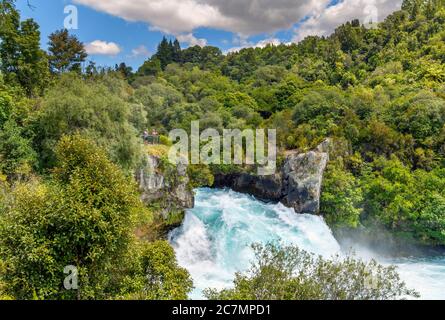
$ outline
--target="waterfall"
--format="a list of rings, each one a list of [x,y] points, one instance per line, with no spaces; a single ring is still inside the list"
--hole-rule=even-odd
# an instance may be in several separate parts
[[[221,289],[230,287],[236,272],[245,271],[249,266],[253,258],[251,243],[265,243],[273,241],[279,241],[284,244],[296,245],[305,250],[328,258],[333,255],[341,253],[341,248],[329,228],[321,217],[310,215],[300,215],[280,204],[269,204],[259,201],[252,197],[229,190],[199,189],[196,193],[196,203],[195,208],[188,211],[182,226],[170,233],[170,240],[175,250],[179,264],[189,271],[194,281],[195,289],[191,296],[192,299],[203,299],[203,290],[207,288],[214,288]],[[423,297],[430,298],[445,298],[445,273],[445,259],[417,261],[408,259],[404,261],[381,261],[385,264],[396,263],[400,268],[400,272],[404,280],[411,286],[420,291]],[[365,257],[369,257],[369,251]]]

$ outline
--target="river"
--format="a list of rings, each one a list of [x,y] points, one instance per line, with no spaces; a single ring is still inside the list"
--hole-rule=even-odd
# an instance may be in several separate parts
[[[321,217],[310,215],[298,215],[292,210],[280,204],[263,203],[250,196],[234,192],[230,190],[208,189],[197,189],[196,194],[196,201],[195,208],[187,212],[183,225],[170,234],[170,240],[176,252],[179,264],[187,269],[193,278],[196,289],[191,294],[191,299],[203,299],[202,291],[206,288],[216,288],[220,289],[230,287],[236,272],[246,270],[252,261],[253,255],[250,244],[255,243],[265,243],[273,241],[280,241],[284,244],[291,244],[296,245],[305,250],[328,258],[333,255],[341,253],[341,248],[329,228]],[[445,299],[445,257],[401,259],[389,261],[381,258],[367,250],[357,249],[357,255],[367,259],[371,257],[384,264],[395,264],[402,278],[410,288],[416,289],[421,295],[421,299]]]

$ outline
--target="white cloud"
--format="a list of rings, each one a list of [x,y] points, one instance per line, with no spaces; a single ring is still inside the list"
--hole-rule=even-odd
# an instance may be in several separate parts
[[[74,0],[77,4],[82,4],[103,12],[120,17],[128,21],[138,21],[147,22],[154,29],[177,35],[190,33],[197,28],[204,27],[220,29],[246,35],[250,35],[262,33],[271,33],[279,30],[291,28],[294,24],[308,15],[315,14],[326,7],[330,0],[246,0],[130,0]]]
[[[150,54],[149,50],[143,45],[141,45],[136,48],[132,49],[132,52],[130,56],[131,58],[142,57],[148,57]]]
[[[276,38],[268,38],[270,39],[265,39],[258,42],[255,46],[257,48],[263,48],[267,46],[268,45],[272,45],[277,46],[281,44],[281,40],[280,40]]]
[[[207,45],[207,40],[202,38],[200,39],[196,38],[192,33],[187,33],[189,34],[183,34],[177,35],[177,39],[182,43],[186,43],[190,46],[198,46],[203,47]]]
[[[240,38],[235,40],[235,43],[239,43],[239,45],[235,47],[229,49],[224,53],[228,54],[227,53],[237,52],[243,49],[248,48],[263,48],[267,46],[268,45],[272,45],[276,46],[281,44],[283,42],[279,39],[275,38],[270,38],[264,39],[256,43],[254,43],[250,42],[245,39]]]
[[[96,40],[92,42],[85,45],[85,49],[88,54],[93,55],[108,55],[113,56],[119,54],[121,51],[121,49],[116,43],[112,42],[107,42],[99,40]]]
[[[397,10],[400,9],[402,0],[343,0],[343,1],[333,6],[329,7],[315,15],[312,16],[296,28],[293,40],[294,42],[298,42],[310,35],[314,35],[325,36],[330,34],[341,24],[354,19],[358,19],[363,23],[379,22],[385,19],[388,15]]]
[[[289,30],[299,22],[293,41],[297,42],[309,35],[327,35],[333,31],[335,27],[347,21],[357,18],[363,21],[376,18],[380,21],[392,12],[400,8],[402,0],[342,0],[333,6],[331,0],[189,0],[73,0],[76,4],[81,4],[102,12],[125,19],[127,21],[138,21],[147,23],[151,30],[157,30],[174,35],[191,45],[202,45],[206,43],[206,39],[197,39],[192,33],[199,28],[210,28],[232,32],[246,39],[253,35],[266,34],[273,38],[274,33],[280,30]],[[238,49],[246,45],[237,45]],[[250,42],[248,46],[254,46]]]
[[[208,4],[202,3],[198,0],[102,0],[75,0],[76,3],[82,4],[112,15],[120,17],[128,21],[140,21],[149,23],[155,29],[174,34],[188,33],[199,27],[206,26],[220,26],[227,22],[217,9]]]

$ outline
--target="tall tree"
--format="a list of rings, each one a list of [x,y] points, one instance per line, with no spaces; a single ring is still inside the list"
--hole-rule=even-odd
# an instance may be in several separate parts
[[[18,79],[20,83],[26,90],[29,95],[41,93],[48,79],[48,62],[46,54],[40,47],[40,35],[39,26],[32,18],[21,22],[21,27],[19,41],[19,46],[20,50]]]
[[[19,49],[18,42],[20,23],[20,15],[14,6],[13,1],[4,0],[0,2],[0,40],[1,38],[0,47],[0,55],[1,71],[5,74],[12,72],[16,72],[18,68],[17,64],[18,62]]]
[[[159,60],[161,64],[161,68],[164,70],[168,64],[172,63],[173,49],[173,45],[170,40],[170,42],[164,37],[160,44],[159,44],[156,56]]]
[[[81,64],[86,60],[87,56],[84,46],[77,38],[76,36],[69,34],[68,30],[64,29],[52,33],[49,37],[49,61],[51,72],[56,73],[61,73],[69,71],[81,72]]]
[[[176,38],[175,41],[173,43],[173,53],[172,58],[173,62],[180,63],[181,61],[181,47],[179,42]]]
[[[2,1],[0,8],[0,22],[0,48],[1,70],[4,75],[7,82],[13,84],[19,84],[29,96],[31,96],[42,91],[48,79],[48,63],[46,55],[44,51],[40,49],[40,35],[39,26],[34,20],[30,19],[20,22],[20,16],[14,5],[13,1]]]

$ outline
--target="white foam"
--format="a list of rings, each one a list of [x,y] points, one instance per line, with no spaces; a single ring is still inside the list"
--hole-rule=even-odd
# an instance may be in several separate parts
[[[340,246],[329,228],[321,217],[310,215],[300,215],[280,204],[267,204],[256,200],[250,196],[244,195],[228,190],[198,189],[195,208],[187,212],[183,225],[171,233],[170,237],[177,256],[178,262],[190,272],[196,288],[191,296],[192,299],[203,299],[203,290],[207,288],[223,289],[231,287],[235,272],[244,271],[248,268],[253,257],[251,243],[266,243],[272,241],[280,241],[285,244],[291,244],[296,245],[305,250],[328,258],[340,252]],[[445,259],[434,261],[407,260],[403,261],[387,261],[380,259],[373,253],[365,248],[358,248],[357,255],[366,260],[374,258],[385,264],[397,264],[402,278],[410,287],[419,291],[424,299],[445,299]]]
[[[280,204],[267,204],[256,200],[252,197],[227,190],[218,190],[202,189],[197,191],[196,204],[194,209],[188,211],[182,227],[174,231],[171,235],[171,242],[177,254],[178,262],[191,273],[196,289],[192,294],[192,298],[202,298],[202,290],[209,287],[223,289],[231,286],[235,272],[247,270],[253,258],[251,244],[278,241],[289,244],[295,244],[306,250],[317,254],[330,255],[339,252],[340,248],[334,237],[322,218],[308,215],[298,215],[291,209],[287,208]]]

